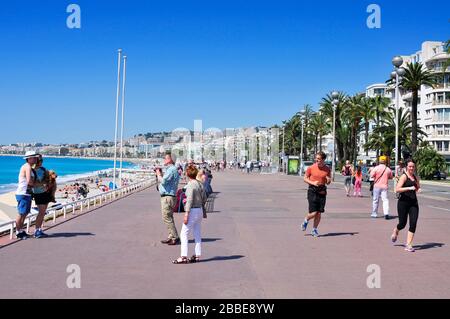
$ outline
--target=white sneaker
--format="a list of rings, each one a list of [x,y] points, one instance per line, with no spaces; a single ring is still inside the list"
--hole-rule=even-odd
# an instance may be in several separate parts
[[[371,214],[371,218],[377,218],[377,215],[375,214]]]

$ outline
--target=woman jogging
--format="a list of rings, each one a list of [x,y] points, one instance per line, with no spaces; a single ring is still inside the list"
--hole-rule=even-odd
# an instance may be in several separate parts
[[[409,216],[409,226],[410,224],[405,250],[409,252],[414,252],[415,250],[412,245],[416,229],[419,212],[419,208],[416,193],[421,191],[419,181],[415,173],[415,169],[416,169],[414,161],[408,160],[406,168],[406,172],[400,176],[398,183],[396,187],[396,192],[400,194],[397,207],[399,219],[399,223],[395,229],[391,237],[393,243],[396,242],[400,231],[405,228]]]

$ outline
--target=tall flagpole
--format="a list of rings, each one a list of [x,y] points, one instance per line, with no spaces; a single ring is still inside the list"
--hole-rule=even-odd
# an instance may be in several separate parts
[[[115,128],[115,132],[114,153],[114,160],[113,181],[113,188],[117,187],[116,186],[116,177],[117,157],[117,152],[118,124],[119,101],[120,91],[120,83],[121,61],[122,49],[118,49],[118,71],[117,86],[116,107]]]
[[[119,177],[120,185],[122,188],[122,177],[123,157],[123,141],[124,121],[124,113],[125,97],[125,93],[126,73],[126,68],[127,56],[123,56],[123,77],[122,98],[122,104],[121,125],[121,137],[120,160],[120,164]]]

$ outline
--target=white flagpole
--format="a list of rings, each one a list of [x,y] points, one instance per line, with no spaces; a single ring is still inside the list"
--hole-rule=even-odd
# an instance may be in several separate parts
[[[115,188],[116,184],[116,176],[117,156],[117,152],[118,124],[119,101],[120,91],[120,84],[121,64],[121,59],[122,49],[118,49],[118,70],[117,87],[116,106],[115,127],[115,132],[114,153],[114,160],[113,181],[113,188]]]
[[[125,97],[125,93],[126,73],[126,68],[127,56],[123,56],[123,77],[122,98],[122,104],[121,125],[121,142],[120,155],[120,162],[119,179],[120,185],[122,188],[122,177],[123,157],[123,141],[124,121],[124,113]]]

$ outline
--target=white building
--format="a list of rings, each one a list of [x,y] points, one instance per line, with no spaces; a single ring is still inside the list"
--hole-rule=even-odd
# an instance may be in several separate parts
[[[450,69],[443,73],[442,67],[446,60],[450,59],[450,55],[445,53],[444,48],[444,42],[434,41],[427,41],[422,43],[421,50],[411,55],[402,56],[404,61],[403,68],[409,62],[415,63],[419,62],[423,64],[423,69],[440,75],[438,79],[439,84],[435,87],[422,86],[419,93],[418,116],[418,123],[421,129],[425,131],[428,135],[425,139],[441,154],[450,160]],[[395,87],[392,85],[388,86],[385,84],[374,84],[366,88],[366,95],[370,97],[381,95],[391,98],[391,106],[395,106]],[[411,110],[412,98],[412,93],[400,90],[400,107],[404,107]]]

